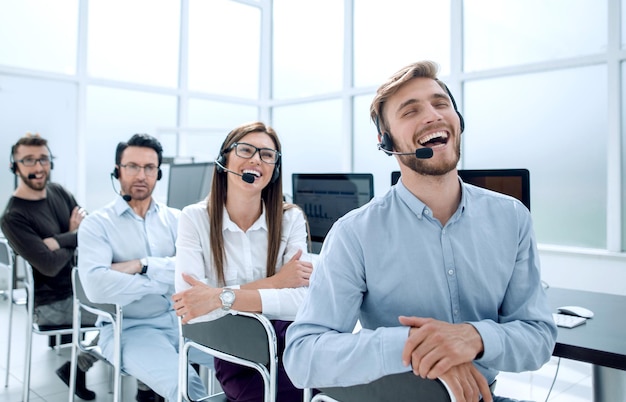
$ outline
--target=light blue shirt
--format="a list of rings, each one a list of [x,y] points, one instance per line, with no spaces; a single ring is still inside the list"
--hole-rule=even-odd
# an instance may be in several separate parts
[[[500,370],[514,372],[539,369],[549,359],[555,344],[557,332],[540,279],[540,264],[529,211],[516,199],[463,183],[461,204],[445,226],[432,216],[432,211],[418,199],[400,181],[387,194],[348,214],[335,223],[326,239],[306,297],[294,322],[288,330],[284,364],[291,379],[297,387],[345,386],[369,382],[384,376],[411,370],[402,364],[401,355],[410,328],[399,325],[398,316],[430,317],[452,323],[469,322],[479,331],[484,345],[484,354],[474,362],[490,384]],[[358,319],[363,328],[359,333],[351,334]]]
[[[164,313],[173,311],[171,296],[174,290],[175,248],[179,210],[168,207],[153,200],[144,218],[138,216],[122,198],[118,197],[115,201],[87,216],[81,223],[78,233],[78,263],[79,273],[87,295],[91,301],[98,303],[115,303],[124,306],[124,320],[136,318],[141,319],[159,316]],[[148,258],[148,270],[146,275],[122,273],[111,269],[111,263]]]

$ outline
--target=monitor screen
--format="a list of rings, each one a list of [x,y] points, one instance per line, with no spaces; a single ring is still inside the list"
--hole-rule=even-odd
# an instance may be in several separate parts
[[[202,162],[204,163],[180,164],[174,164],[170,166],[168,187],[167,204],[168,206],[180,209],[186,206],[197,202],[205,198],[209,194],[213,172],[213,162]]]
[[[296,174],[292,174],[293,192],[293,202],[301,207],[307,216],[314,253],[318,251],[333,223],[348,212],[365,204],[373,198],[373,175],[353,173],[349,174]]]
[[[509,195],[518,199],[530,210],[530,184],[529,171],[526,169],[483,169],[481,170],[458,170],[458,174],[464,182],[505,194]],[[401,175],[400,171],[392,171],[391,178],[392,185],[396,184]]]

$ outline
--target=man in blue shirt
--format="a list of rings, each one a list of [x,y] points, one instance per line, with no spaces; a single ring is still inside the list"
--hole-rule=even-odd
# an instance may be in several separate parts
[[[138,399],[147,400],[145,385],[170,401],[177,400],[178,387],[179,341],[179,329],[171,298],[174,291],[175,249],[179,211],[155,201],[151,196],[157,181],[161,178],[162,146],[155,138],[145,134],[135,134],[129,141],[118,143],[114,172],[110,175],[120,182],[120,196],[103,208],[91,214],[82,222],[78,234],[79,258],[78,265],[80,277],[90,300],[97,303],[115,303],[123,306],[122,357],[122,370],[138,379]],[[99,343],[105,356],[112,360],[113,348],[113,335],[111,325],[105,322],[100,322],[101,327]],[[206,391],[197,373],[190,366],[189,377],[189,394],[198,398],[206,395]]]
[[[402,178],[387,194],[348,214],[335,223],[326,239],[310,283],[309,292],[288,332],[284,361],[288,374],[296,386],[317,388],[368,383],[383,376],[410,371],[422,377],[443,379],[459,401],[494,400],[489,388],[500,370],[516,372],[538,369],[550,359],[557,333],[540,280],[539,259],[529,211],[517,199],[462,183],[457,174],[463,121],[445,84],[437,79],[437,64],[430,62],[418,62],[403,68],[379,88],[371,106],[371,116],[379,130],[379,146],[385,153],[397,156]],[[358,319],[363,328],[357,333],[352,333]]]

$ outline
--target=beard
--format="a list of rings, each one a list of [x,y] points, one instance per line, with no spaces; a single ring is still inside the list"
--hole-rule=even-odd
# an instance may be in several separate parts
[[[455,169],[460,159],[461,154],[460,145],[460,141],[458,141],[455,146],[454,158],[444,160],[439,162],[435,162],[428,159],[420,159],[410,155],[400,155],[399,158],[401,163],[418,174],[430,176],[442,176]]]
[[[25,185],[31,189],[36,191],[40,191],[44,190],[46,186],[50,179],[50,177],[48,173],[44,172],[44,180],[40,182],[35,182],[34,180],[36,179],[29,179],[27,174],[26,176],[22,174],[22,173],[18,171],[18,174],[21,179]]]

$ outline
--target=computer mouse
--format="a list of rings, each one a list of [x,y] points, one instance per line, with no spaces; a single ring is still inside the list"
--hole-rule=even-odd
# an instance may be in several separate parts
[[[590,310],[586,308],[579,306],[562,306],[557,309],[560,313],[564,314],[573,315],[586,318],[592,318],[595,314]]]

